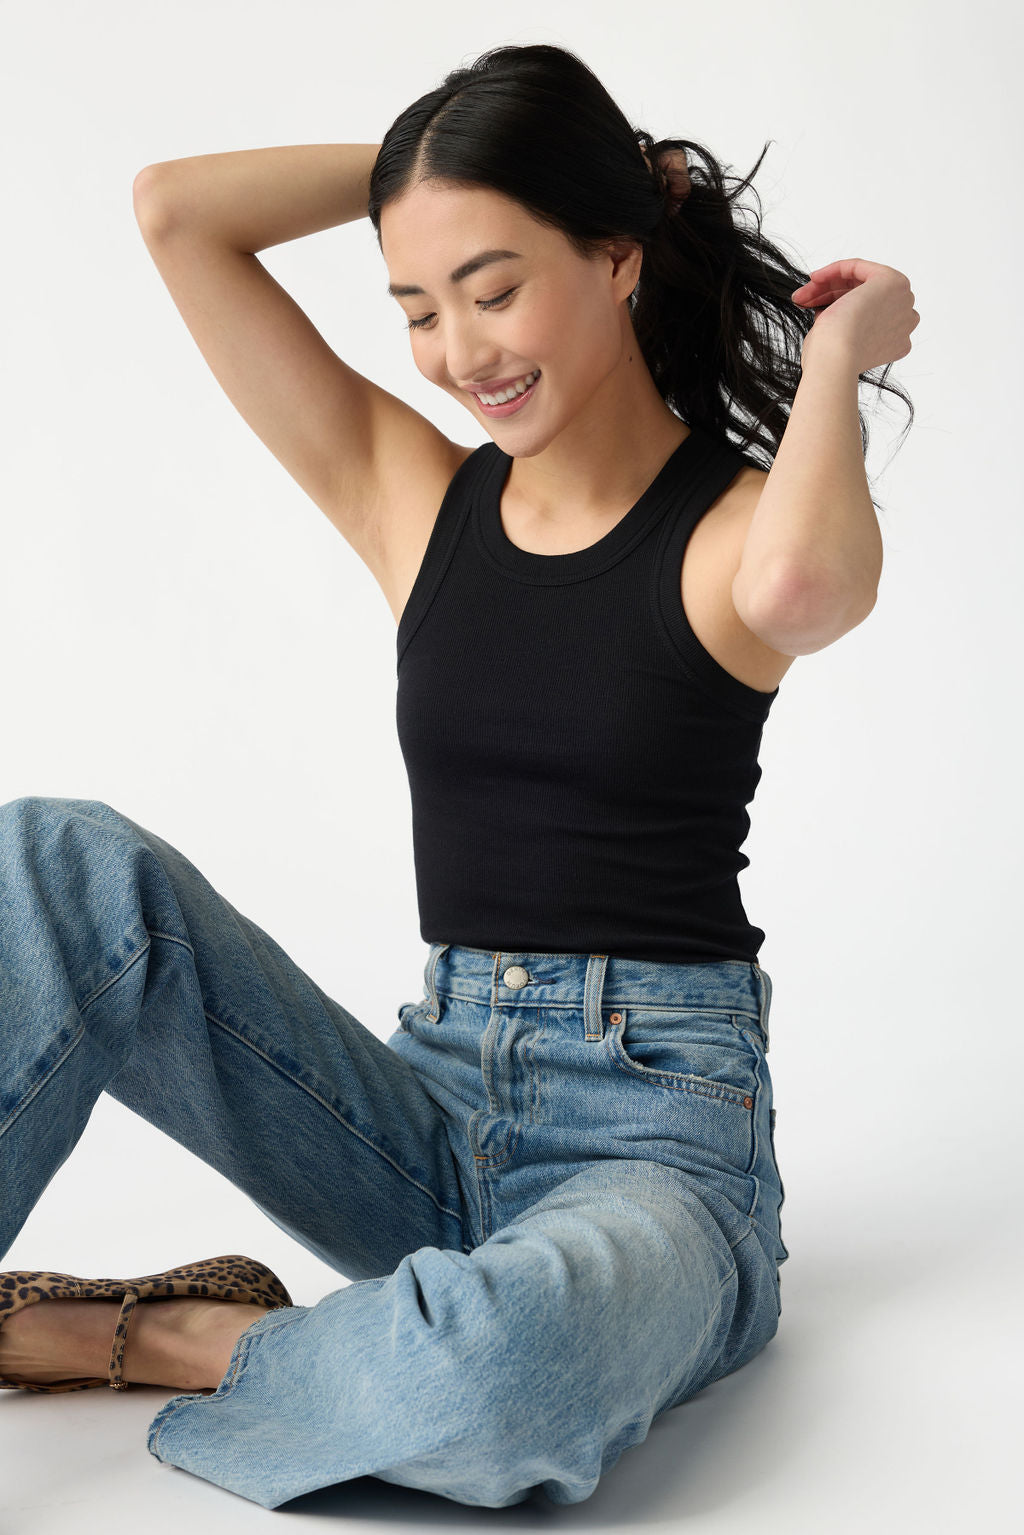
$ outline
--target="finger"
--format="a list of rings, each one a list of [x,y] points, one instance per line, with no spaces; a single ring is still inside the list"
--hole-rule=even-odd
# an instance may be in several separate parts
[[[880,265],[860,258],[843,258],[816,269],[809,274],[812,279],[824,279],[832,280],[836,278],[846,281],[858,282],[865,280],[870,273],[884,270]]]
[[[847,291],[862,285],[862,280],[845,280],[834,273],[829,279],[812,279],[794,291],[798,292],[811,291],[834,291],[838,292]]]
[[[816,291],[806,294],[797,301],[804,307],[816,308],[828,306],[849,289],[832,289],[822,292]]]

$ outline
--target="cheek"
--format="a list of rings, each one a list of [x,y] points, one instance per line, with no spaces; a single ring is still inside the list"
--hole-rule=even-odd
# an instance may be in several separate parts
[[[582,317],[576,311],[569,320],[563,320],[554,330],[551,351],[557,361],[559,379],[572,396],[587,397],[594,387],[614,367],[619,340],[609,334],[600,316]]]
[[[415,338],[412,342],[412,354],[414,364],[419,372],[428,382],[446,387],[450,385],[442,358],[437,348],[430,345],[424,337],[423,341]]]
[[[586,379],[606,367],[613,358],[619,337],[615,316],[608,305],[590,301],[587,292],[568,292],[552,296],[550,304],[545,306],[545,332],[537,337],[538,344],[558,359],[568,374]]]

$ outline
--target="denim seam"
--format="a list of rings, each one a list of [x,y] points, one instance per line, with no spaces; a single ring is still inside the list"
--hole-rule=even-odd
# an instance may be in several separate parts
[[[540,1122],[539,1117],[542,1098],[541,1087],[541,1074],[536,1063],[536,1050],[543,1028],[541,1009],[534,1009],[534,1028],[528,1044],[526,1059],[530,1081],[529,1123],[536,1125]]]
[[[580,999],[564,1002],[556,1000],[519,998],[504,1000],[493,1000],[479,996],[467,995],[455,990],[443,990],[438,987],[438,996],[491,1008],[514,1009],[530,1006],[542,1007],[546,1010],[583,1011]],[[641,1009],[645,1011],[716,1013],[726,1017],[741,1016],[757,1022],[760,1016],[758,1012],[732,1007],[703,1007],[685,1008],[661,1005],[644,1001],[628,1001],[604,993],[602,997],[601,1012],[621,1007]]]
[[[57,1070],[61,1067],[84,1037],[86,1033],[84,1023],[57,1060],[39,1081],[35,1083],[0,1126],[0,1136],[5,1133],[28,1105],[43,1088]],[[127,972],[150,947],[149,939],[135,952],[118,973],[100,986],[82,1002],[75,1005],[80,1015],[100,996]]]
[[[394,1158],[353,1125],[316,1091],[290,1073],[268,1054],[204,1008],[204,1017],[216,1025],[263,1059],[288,1080],[325,1108],[329,1113],[353,1135],[374,1151],[412,1185],[428,1196],[439,1210],[461,1220],[461,1212],[445,1206],[429,1189],[397,1163]]]
[[[630,1061],[628,1072],[642,1081],[650,1080],[653,1085],[672,1091],[681,1091],[708,1101],[726,1103],[740,1107],[735,1098],[745,1099],[753,1096],[744,1090],[729,1085],[725,1091],[717,1090],[725,1086],[710,1079],[672,1081],[671,1077],[679,1077],[685,1074],[662,1072],[649,1068],[641,1067]],[[619,1065],[619,1058],[613,1055],[613,1064]],[[711,1088],[702,1087],[703,1082],[711,1082]],[[747,1113],[752,1113],[750,1109],[743,1109]],[[626,1067],[620,1067],[625,1073]]]
[[[151,945],[152,934],[148,934],[146,939],[124,964],[119,972],[104,982],[82,1001],[75,1004],[80,1014],[89,1007],[107,990],[123,977],[149,949]]]
[[[522,1125],[511,1113],[507,1115],[487,1108],[474,1111],[467,1125],[467,1135],[477,1172],[483,1166],[494,1168],[504,1168],[514,1155],[521,1133]],[[484,1119],[507,1119],[511,1125],[504,1143],[492,1153],[484,1153],[476,1149],[480,1146],[479,1127]]]
[[[351,1133],[372,1149],[393,1167],[407,1181],[429,1197],[439,1210],[462,1221],[461,1212],[447,1207],[434,1196],[433,1192],[405,1170],[391,1156],[338,1113],[320,1094],[291,1074],[269,1055],[204,1008],[204,1017],[222,1029],[269,1063],[274,1069],[324,1107]],[[184,947],[195,958],[194,951],[190,943],[174,935],[150,930],[150,938],[157,937]]]
[[[521,1132],[521,1125],[515,1119],[504,1143],[495,1153],[486,1155],[474,1153],[474,1159],[478,1166],[482,1164],[492,1169],[504,1169],[511,1161],[517,1148]]]
[[[750,1165],[746,1173],[752,1184],[752,1195],[748,1218],[753,1220],[761,1200],[761,1181],[755,1171],[760,1159],[761,1149],[756,1113],[752,1120],[752,1149]],[[755,1096],[758,1101],[762,1100],[768,1084],[765,1079],[768,1064],[763,1053],[767,1047],[762,1039],[755,1043],[748,1030],[739,1031],[750,1045],[755,1057]]]
[[[84,1026],[71,1041],[68,1046],[46,1074],[37,1082],[33,1086],[18,1103],[5,1121],[0,1126],[0,1135],[4,1134],[34,1098],[43,1088],[53,1075],[66,1061],[73,1050],[81,1041],[84,1036],[85,1032]]]
[[[754,1233],[754,1228],[751,1222],[743,1233],[736,1241],[729,1244],[731,1252],[736,1249],[741,1243]],[[730,1278],[723,1282],[723,1285],[730,1282],[732,1275]],[[750,1222],[750,1215],[745,1218]]]
[[[753,1112],[744,1106],[744,1100],[752,1096],[747,1089],[690,1074],[665,1071],[640,1065],[627,1055],[621,1043],[621,1033],[609,1030],[605,1036],[607,1053],[613,1065],[623,1073],[666,1090],[684,1092],[703,1099],[744,1108],[744,1112]]]

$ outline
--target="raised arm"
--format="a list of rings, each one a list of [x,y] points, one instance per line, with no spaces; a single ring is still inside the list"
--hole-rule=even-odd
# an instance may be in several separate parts
[[[133,183],[134,210],[145,244],[180,314],[221,386],[247,423],[383,582],[383,566],[412,479],[439,498],[464,452],[414,409],[348,366],[328,345],[300,307],[257,259],[256,251],[366,216],[369,177],[380,145],[376,144],[313,144],[217,153],[149,164]]]

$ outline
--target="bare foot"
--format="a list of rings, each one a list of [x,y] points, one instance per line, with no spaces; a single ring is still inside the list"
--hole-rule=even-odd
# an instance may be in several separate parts
[[[238,1336],[266,1312],[262,1306],[197,1297],[139,1301],[131,1317],[123,1364],[124,1381],[169,1386],[182,1391],[215,1390],[225,1375]],[[121,1302],[88,1298],[38,1301],[5,1318],[0,1326],[0,1375],[17,1383],[46,1384],[78,1378],[105,1378]]]

